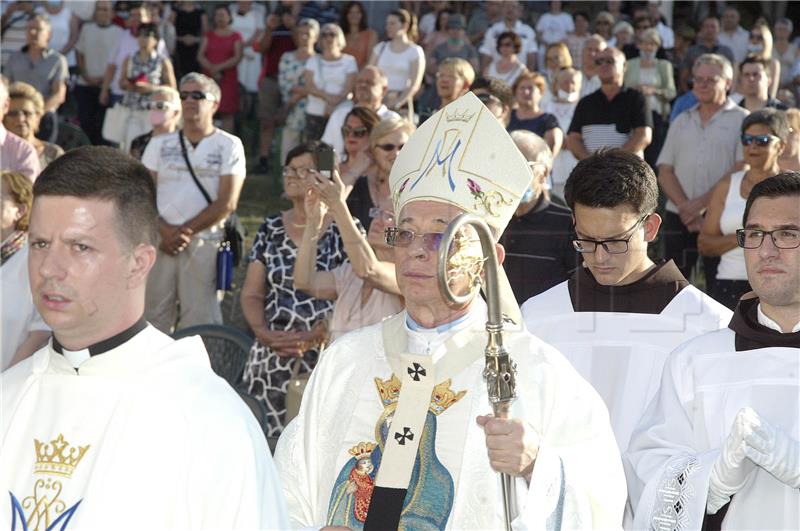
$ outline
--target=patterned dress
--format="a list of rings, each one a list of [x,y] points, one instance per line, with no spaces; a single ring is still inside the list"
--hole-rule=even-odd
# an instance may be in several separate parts
[[[298,249],[286,233],[281,214],[267,217],[258,231],[248,261],[260,261],[266,267],[266,286],[264,316],[270,330],[308,331],[314,324],[327,318],[333,310],[334,301],[317,299],[295,290],[293,272]],[[250,355],[244,373],[244,381],[250,393],[266,404],[268,411],[269,436],[278,436],[283,431],[287,383],[291,376],[293,364],[296,358],[283,358],[256,340],[251,348]],[[336,224],[331,224],[318,240],[316,269],[330,271],[341,265],[347,259],[342,239]],[[311,372],[317,363],[320,351],[316,348],[304,352],[300,374]]]
[[[161,85],[164,71],[164,58],[155,51],[146,59],[142,59],[138,51],[128,57],[128,67],[127,78],[130,80],[145,81],[154,85]],[[132,90],[125,91],[122,104],[130,108],[137,110],[146,110],[150,95],[146,93],[139,93]]]

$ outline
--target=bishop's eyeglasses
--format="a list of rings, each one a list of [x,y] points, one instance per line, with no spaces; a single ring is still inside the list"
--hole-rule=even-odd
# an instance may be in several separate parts
[[[784,229],[770,231],[766,231],[758,229],[738,229],[736,232],[738,246],[747,249],[755,249],[760,248],[766,235],[769,235],[775,247],[781,249],[794,249],[800,247],[800,230],[796,229]]]
[[[602,246],[605,251],[609,254],[627,254],[629,241],[633,236],[635,231],[651,214],[646,214],[637,221],[635,225],[622,234],[630,233],[627,238],[598,240],[582,238],[577,238],[572,241],[574,249],[580,253],[591,254],[595,252],[598,245]]]

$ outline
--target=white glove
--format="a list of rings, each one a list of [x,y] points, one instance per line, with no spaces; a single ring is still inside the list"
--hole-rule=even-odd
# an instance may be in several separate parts
[[[745,436],[747,457],[783,483],[792,488],[800,488],[800,442],[792,438],[778,427],[772,426],[762,418],[759,423],[754,427],[753,431]]]
[[[723,448],[712,468],[709,481],[707,504],[707,514],[714,514],[723,506],[730,501],[730,497],[741,489],[749,476],[755,469],[755,464],[747,459],[745,437],[753,432],[754,428],[759,425],[759,418],[755,411],[750,408],[743,408],[737,414]]]

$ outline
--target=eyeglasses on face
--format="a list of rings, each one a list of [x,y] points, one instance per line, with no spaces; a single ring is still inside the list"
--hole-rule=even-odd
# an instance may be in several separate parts
[[[429,233],[417,233],[408,229],[402,229],[395,227],[390,227],[385,230],[385,238],[388,245],[395,247],[409,247],[416,238],[422,238],[424,248],[431,252],[437,252],[442,240],[444,233],[439,232]]]
[[[282,173],[283,177],[295,178],[304,179],[308,178],[312,173],[314,169],[310,167],[301,167],[283,166]]]
[[[198,91],[181,91],[179,94],[181,100],[192,99],[196,101],[207,100],[212,101],[216,101],[215,97],[212,93],[208,92]]]
[[[24,118],[29,119],[37,115],[37,112],[24,109],[17,109],[15,110],[9,110],[6,114],[7,116],[15,118],[26,117]]]
[[[390,224],[394,222],[394,214],[393,212],[381,209],[378,207],[371,207],[369,211],[369,217],[372,219],[379,218],[385,223]]]
[[[629,243],[635,231],[640,225],[645,220],[649,217],[649,213],[639,219],[626,233],[630,232],[627,238],[598,240],[580,238],[572,240],[573,246],[577,252],[589,254],[595,253],[598,245],[602,246],[606,253],[611,254],[623,254],[627,253],[629,247]]]
[[[712,77],[694,77],[693,82],[696,85],[716,84],[723,79],[722,76],[714,76]]]
[[[593,61],[596,66],[600,66],[604,64],[611,65],[615,64],[615,62],[616,62],[614,58],[597,58]]]
[[[384,143],[386,144],[378,144],[375,146],[386,152],[391,152],[395,150],[399,151],[403,148],[404,144],[402,144]]]
[[[341,129],[342,136],[345,138],[352,136],[356,138],[364,138],[369,132],[367,128],[363,126],[359,127],[352,128],[348,126],[343,126]]]
[[[800,230],[796,229],[778,229],[771,231],[767,231],[756,229],[738,229],[736,232],[738,246],[745,249],[755,249],[760,248],[766,235],[769,235],[775,247],[781,249],[794,249],[800,247]]]
[[[741,134],[741,142],[743,146],[749,146],[753,144],[762,147],[768,146],[772,141],[774,139],[779,139],[776,136],[768,134],[757,135],[747,134]]]

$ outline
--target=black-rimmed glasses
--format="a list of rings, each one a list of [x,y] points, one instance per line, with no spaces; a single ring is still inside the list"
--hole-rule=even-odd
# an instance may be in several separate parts
[[[771,231],[766,231],[758,229],[738,229],[736,232],[738,246],[745,249],[755,249],[760,248],[766,235],[769,235],[775,247],[781,249],[794,249],[800,247],[800,230],[796,229],[778,229]]]
[[[574,247],[577,252],[590,254],[595,252],[598,245],[602,246],[605,251],[609,254],[623,254],[627,253],[630,239],[632,238],[635,230],[649,217],[650,213],[640,218],[632,228],[625,232],[630,233],[626,238],[598,240],[583,238],[577,238],[572,241]]]

